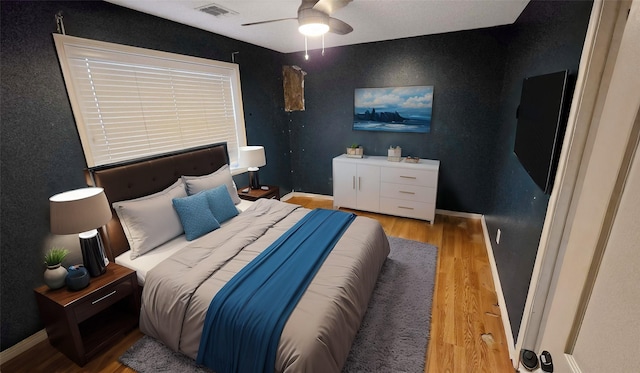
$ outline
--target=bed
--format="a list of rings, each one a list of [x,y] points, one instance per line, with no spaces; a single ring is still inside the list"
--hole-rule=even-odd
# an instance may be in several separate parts
[[[284,202],[262,199],[251,203],[243,202],[234,205],[238,215],[229,218],[216,229],[190,241],[179,235],[131,259],[138,243],[132,241],[125,231],[129,231],[127,218],[120,219],[119,206],[133,200],[143,199],[170,190],[182,176],[189,176],[195,183],[221,171],[229,162],[225,143],[186,152],[87,172],[88,183],[102,188],[115,209],[112,219],[101,231],[109,259],[138,271],[138,280],[143,285],[140,328],[143,333],[160,340],[169,347],[193,359],[197,358],[204,321],[208,307],[217,292],[242,268],[297,222],[308,214],[310,210]],[[331,251],[286,321],[277,346],[274,372],[340,372],[344,364],[366,309],[380,270],[389,252],[388,241],[379,223],[366,217],[355,217]]]

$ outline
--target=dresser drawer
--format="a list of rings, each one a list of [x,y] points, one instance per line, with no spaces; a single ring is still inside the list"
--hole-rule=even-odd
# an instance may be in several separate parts
[[[403,168],[397,167],[393,168],[389,167],[382,167],[381,172],[381,181],[385,182],[401,184],[419,185],[423,186],[436,187],[437,183],[437,171],[417,169]]]
[[[401,184],[382,182],[380,192],[381,197],[386,197],[411,201],[426,202],[432,202],[435,200],[436,192],[435,188],[417,185]]]
[[[133,290],[131,279],[129,276],[126,280],[106,286],[83,298],[82,301],[74,306],[74,310],[76,317],[76,321],[79,323],[93,316],[124,298],[132,294]]]
[[[380,209],[382,213],[419,219],[433,221],[434,217],[435,205],[432,203],[410,201],[392,198],[382,197],[380,199]]]

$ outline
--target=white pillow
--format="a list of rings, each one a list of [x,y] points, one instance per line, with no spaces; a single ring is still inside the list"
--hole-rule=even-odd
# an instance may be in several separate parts
[[[205,190],[211,189],[224,184],[225,184],[235,206],[241,202],[241,201],[237,193],[236,187],[231,176],[230,170],[228,165],[224,165],[216,171],[210,174],[202,176],[182,176],[182,180],[184,181],[188,195],[193,195]]]
[[[178,215],[173,206],[172,202],[173,198],[187,197],[183,181],[179,178],[174,184],[164,190],[154,194],[127,201],[121,201],[113,203],[113,207],[119,218],[131,250],[130,257],[134,259],[143,254],[182,234],[184,231]]]

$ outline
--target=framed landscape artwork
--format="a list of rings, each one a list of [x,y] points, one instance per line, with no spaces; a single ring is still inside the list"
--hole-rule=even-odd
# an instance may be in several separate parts
[[[371,88],[356,88],[354,96],[354,113],[353,130],[423,133],[430,133],[432,111],[433,93],[434,86],[409,86],[405,87]]]

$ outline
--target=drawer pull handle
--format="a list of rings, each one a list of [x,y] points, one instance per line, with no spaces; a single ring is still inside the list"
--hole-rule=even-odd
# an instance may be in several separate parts
[[[411,207],[399,206],[398,207],[398,208],[410,210],[414,210],[415,209]]]
[[[399,193],[408,194],[415,195],[415,192],[405,191],[400,190]]]
[[[94,305],[111,296],[115,294],[116,294],[117,290],[116,292],[115,290],[110,293],[94,301],[92,301],[92,305]]]
[[[417,177],[412,176],[408,176],[400,175],[401,178],[410,179],[417,179]]]
[[[355,176],[352,177],[352,182],[353,184],[352,189],[354,189],[355,191],[356,187]]]

